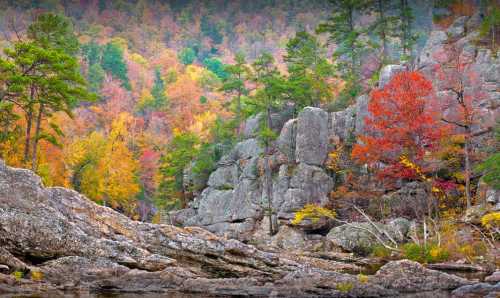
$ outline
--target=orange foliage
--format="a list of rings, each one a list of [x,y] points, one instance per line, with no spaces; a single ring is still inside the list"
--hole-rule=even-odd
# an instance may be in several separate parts
[[[392,79],[384,88],[375,90],[371,93],[371,100],[368,107],[370,114],[365,120],[367,134],[360,136],[361,143],[354,146],[352,157],[360,163],[367,164],[371,167],[378,168],[379,178],[405,178],[415,179],[419,176],[415,171],[404,166],[400,162],[400,157],[404,155],[417,164],[424,172],[428,170],[430,165],[427,159],[429,152],[435,150],[441,137],[446,133],[447,128],[441,124],[436,109],[432,109],[433,90],[431,82],[426,79],[419,72],[403,72],[395,75]]]

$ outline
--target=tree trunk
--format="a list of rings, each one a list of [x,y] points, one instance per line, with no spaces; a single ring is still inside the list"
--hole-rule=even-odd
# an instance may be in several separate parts
[[[241,92],[242,94],[241,90],[238,90],[237,101],[237,140],[240,141],[241,139]]]
[[[26,121],[27,123],[26,127],[25,144],[24,151],[24,155],[23,159],[25,164],[28,164],[31,139],[31,131],[32,125],[33,113],[31,109],[27,112],[26,117]]]
[[[39,112],[37,118],[36,126],[35,130],[35,134],[33,142],[32,153],[32,169],[35,173],[36,172],[37,168],[37,148],[40,134],[41,124],[42,119],[43,115],[44,105],[40,103]]]
[[[266,188],[266,195],[268,206],[267,205],[268,210],[269,226],[269,234],[270,236],[274,235],[277,231],[275,226],[274,228],[273,220],[272,191],[272,176],[270,162],[270,140],[266,140],[265,150],[264,169],[264,173],[266,184],[265,182]],[[269,107],[267,109],[267,125],[270,130],[272,126],[271,111]]]
[[[465,176],[464,174],[465,182],[465,191],[467,208],[471,208],[471,201],[470,180],[471,173],[470,156],[470,129],[469,125],[466,129],[466,134],[464,144],[465,169]]]

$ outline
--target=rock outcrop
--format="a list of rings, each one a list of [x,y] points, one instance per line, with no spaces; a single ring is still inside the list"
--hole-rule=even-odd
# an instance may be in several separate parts
[[[293,297],[310,297],[399,296],[405,293],[440,290],[450,290],[470,284],[467,280],[447,274],[427,269],[411,261],[388,263],[376,274],[362,281],[355,275],[340,272],[344,270],[355,271],[357,266],[336,261],[292,254],[264,252],[244,243],[219,237],[201,228],[179,228],[168,225],[158,225],[134,221],[109,208],[97,205],[74,191],[62,188],[44,188],[38,176],[27,170],[11,168],[0,162],[0,244],[2,252],[1,265],[8,261],[9,272],[18,271],[24,277],[0,274],[0,295],[41,295],[49,297],[62,297],[70,291],[78,291],[79,295],[90,291],[130,292],[155,295],[165,295],[173,291],[203,295],[207,297],[218,295]]]

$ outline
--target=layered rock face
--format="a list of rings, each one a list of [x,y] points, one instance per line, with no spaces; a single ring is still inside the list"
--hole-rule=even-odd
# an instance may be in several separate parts
[[[318,297],[399,296],[405,293],[428,291],[451,290],[471,283],[464,279],[427,269],[414,262],[402,261],[387,264],[376,274],[361,281],[357,275],[348,274],[341,271],[359,272],[360,268],[355,263],[350,264],[337,261],[284,253],[267,253],[235,240],[226,240],[200,228],[178,228],[167,225],[157,225],[133,221],[109,208],[97,205],[74,191],[62,188],[44,188],[39,177],[27,170],[11,168],[0,162],[0,280],[0,295],[16,295],[52,297],[69,297],[71,291],[78,291],[77,296],[90,292],[106,291],[164,295],[172,291],[202,295],[208,297],[215,295],[232,295],[262,297]],[[19,279],[7,274],[16,271],[23,272],[24,277]]]
[[[346,141],[351,141],[364,132],[364,120],[368,113],[369,95],[363,95],[356,99],[355,104],[342,111],[330,113],[319,108],[307,107],[299,113],[297,118],[281,121],[274,129],[280,132],[275,144],[275,152],[271,158],[273,173],[273,190],[272,205],[275,216],[282,224],[287,224],[297,210],[310,203],[322,205],[328,201],[328,195],[334,188],[334,176],[325,169],[325,162],[330,151]],[[230,154],[222,159],[217,169],[210,177],[207,188],[197,197],[188,209],[171,213],[170,222],[184,226],[201,226],[217,234],[244,240],[255,240],[265,226],[262,222],[268,203],[264,192],[265,186],[261,166],[263,151],[255,137],[260,116],[248,120],[245,126],[245,140],[238,144]],[[424,72],[435,84],[439,101],[447,95],[446,86],[440,86],[435,70],[438,63],[436,56],[449,44],[454,44],[462,56],[472,57],[471,69],[478,75],[475,84],[482,84],[484,90],[478,104],[481,111],[481,119],[477,119],[475,130],[480,130],[492,125],[499,118],[500,94],[500,54],[495,55],[488,49],[478,47],[475,41],[477,37],[478,15],[458,18],[447,31],[432,31],[425,45],[421,51],[415,68]],[[413,216],[426,197],[425,190],[416,185],[409,185],[381,199],[392,205],[399,206],[395,211],[399,216]],[[387,65],[380,72],[379,88],[385,86],[394,74],[406,70],[411,67],[399,65]],[[315,228],[330,228],[326,222],[324,226]]]

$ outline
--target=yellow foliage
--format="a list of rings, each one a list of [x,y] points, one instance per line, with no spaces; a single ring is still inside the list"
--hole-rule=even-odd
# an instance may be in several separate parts
[[[346,293],[352,290],[354,286],[351,282],[341,282],[336,285],[336,289],[341,292],[344,293]]]
[[[500,212],[493,212],[485,215],[481,218],[481,221],[482,225],[488,229],[490,229],[494,227],[500,227]]]
[[[32,271],[31,274],[31,279],[35,281],[42,281],[43,279],[43,272],[39,271]]]
[[[193,124],[189,127],[189,131],[193,133],[199,137],[201,141],[207,141],[210,136],[210,129],[212,125],[216,120],[218,115],[210,111],[207,111],[203,113],[198,115],[194,115],[194,124]]]
[[[368,276],[361,273],[359,274],[358,275],[358,280],[362,283],[367,283],[369,281],[369,277]]]
[[[328,154],[328,158],[326,162],[326,165],[327,169],[334,171],[338,171],[340,170],[339,163],[341,155],[343,148],[344,147],[340,146],[338,148],[332,151]]]
[[[130,59],[135,62],[139,64],[147,67],[148,65],[148,61],[141,55],[137,53],[134,53],[130,55]]]
[[[314,222],[316,222],[321,218],[323,217],[332,218],[332,219],[336,217],[336,215],[335,211],[322,207],[312,204],[307,204],[300,210],[295,213],[295,216],[293,220],[292,219],[292,224],[296,225],[301,223],[302,221],[306,219],[310,219]]]
[[[133,199],[140,189],[135,175],[139,168],[139,164],[135,159],[132,153],[128,148],[126,136],[128,135],[129,125],[132,119],[129,114],[122,113],[113,121],[108,137],[99,132],[93,132],[88,136],[77,140],[71,144],[66,149],[66,163],[73,171],[73,176],[78,183],[78,190],[90,198],[96,201],[104,201],[114,207],[122,206],[127,210],[133,210]]]
[[[420,167],[410,160],[407,156],[403,155],[401,156],[400,157],[400,163],[407,168],[410,169],[414,170],[420,178],[424,181],[430,181],[430,178],[426,177],[424,173],[422,171]]]

